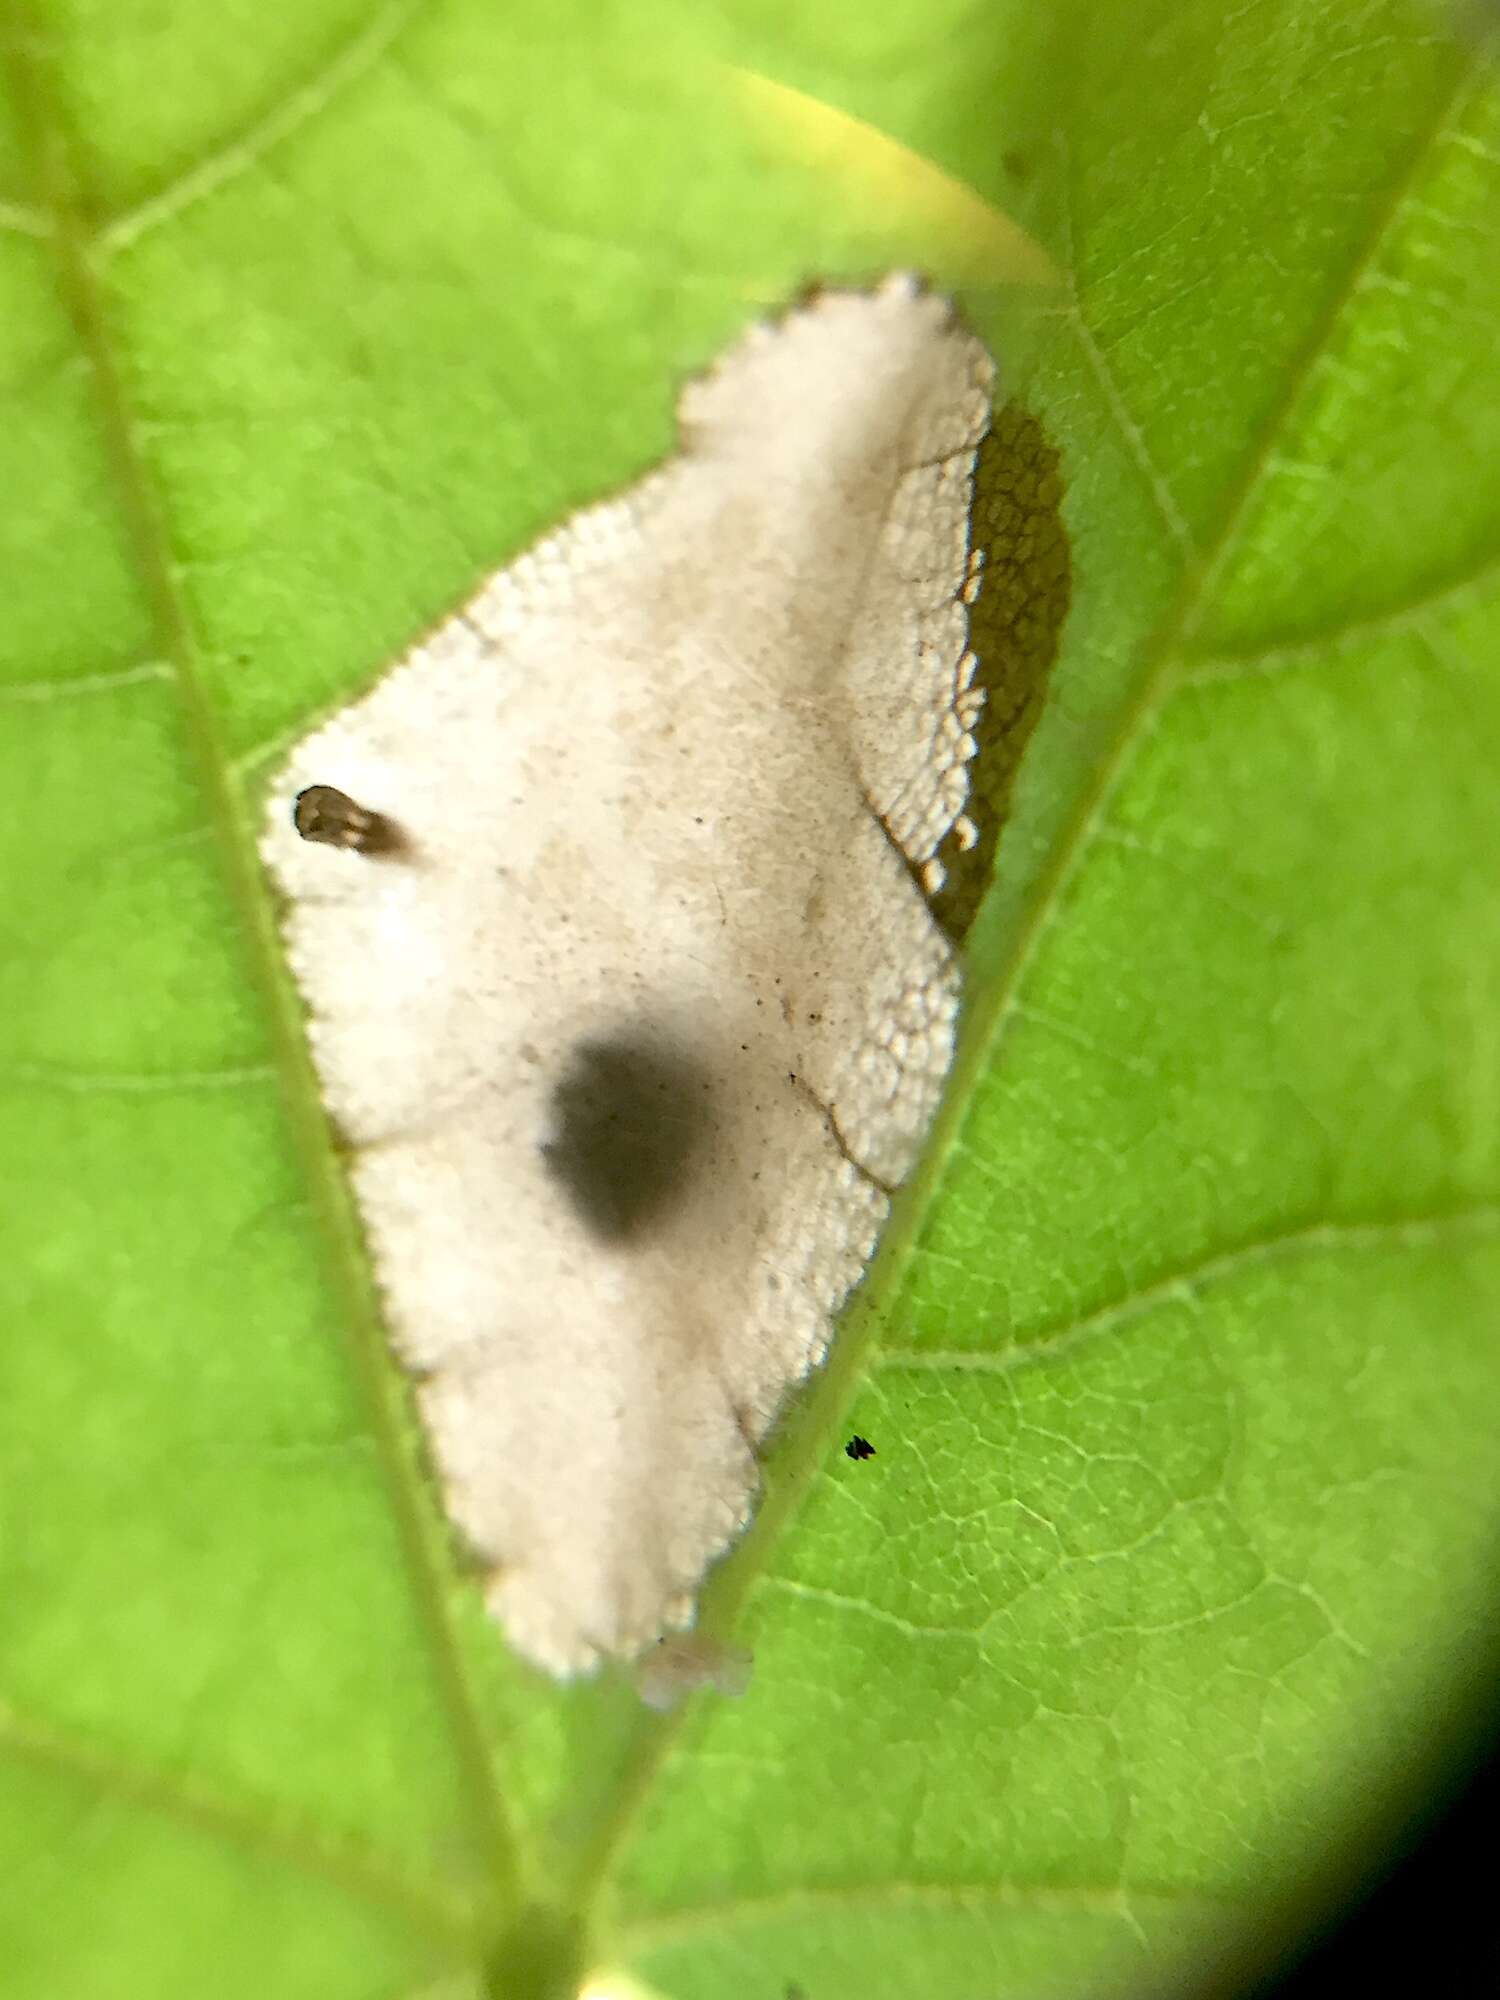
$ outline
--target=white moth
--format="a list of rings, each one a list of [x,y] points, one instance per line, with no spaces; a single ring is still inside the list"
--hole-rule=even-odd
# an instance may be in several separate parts
[[[827,291],[741,340],[681,394],[678,453],[619,498],[581,513],[495,576],[360,698],[300,741],[272,788],[263,854],[286,900],[284,928],[328,1108],[344,1138],[396,1351],[410,1372],[449,1514],[485,1565],[487,1601],[519,1651],[559,1676],[634,1653],[689,1619],[706,1568],[747,1522],[757,1485],[757,1450],[787,1391],[817,1364],[931,1122],[953,1051],[960,973],[926,898],[942,880],[941,850],[974,840],[965,811],[979,694],[967,645],[971,475],[990,411],[991,360],[944,302],[899,276],[869,293]]]

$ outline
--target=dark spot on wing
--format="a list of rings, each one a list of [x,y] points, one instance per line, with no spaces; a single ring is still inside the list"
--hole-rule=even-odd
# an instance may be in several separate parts
[[[622,1243],[645,1233],[682,1198],[714,1125],[714,1093],[709,1075],[694,1058],[626,1030],[619,1035],[580,1044],[552,1094],[553,1132],[540,1148],[545,1161],[586,1225],[605,1242]]]
[[[846,1455],[855,1460],[865,1460],[875,1455],[875,1448],[862,1436],[856,1435],[851,1437],[845,1447]]]

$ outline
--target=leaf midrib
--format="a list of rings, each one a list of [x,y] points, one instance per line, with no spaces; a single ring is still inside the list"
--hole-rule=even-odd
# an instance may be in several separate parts
[[[177,588],[165,519],[140,444],[121,374],[95,256],[87,155],[68,119],[48,57],[53,43],[41,35],[24,0],[7,0],[3,60],[38,209],[49,218],[57,288],[92,378],[102,447],[156,636],[156,650],[177,690],[190,753],[248,955],[248,974],[261,999],[283,1103],[329,1259],[330,1273],[406,1562],[412,1593],[432,1658],[497,1922],[518,1902],[521,1872],[515,1837],[495,1783],[479,1712],[448,1613],[438,1547],[425,1497],[418,1491],[401,1444],[399,1385],[393,1383],[366,1258],[322,1108],[295,995],[287,977],[252,832],[243,816],[185,605]],[[164,1804],[171,1790],[164,1782],[157,1799]]]

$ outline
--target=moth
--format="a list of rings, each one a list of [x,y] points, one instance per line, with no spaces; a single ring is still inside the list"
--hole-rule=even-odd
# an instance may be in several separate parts
[[[953,1054],[961,971],[932,899],[977,834],[969,797],[983,695],[968,637],[979,562],[969,534],[975,455],[991,417],[992,359],[944,300],[901,274],[868,291],[824,290],[746,334],[680,394],[678,451],[628,491],[579,513],[491,578],[352,703],[299,741],[270,788],[263,842],[327,1108],[343,1137],[395,1352],[410,1373],[447,1512],[481,1563],[487,1603],[520,1653],[559,1677],[637,1653],[690,1621],[706,1569],[748,1522],[757,1489],[757,1454],[790,1390],[816,1368],[932,1122]]]

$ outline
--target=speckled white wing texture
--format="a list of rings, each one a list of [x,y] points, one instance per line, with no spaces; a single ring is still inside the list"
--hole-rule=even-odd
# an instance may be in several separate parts
[[[824,291],[774,325],[757,326],[682,394],[680,451],[621,498],[581,513],[490,581],[362,697],[300,742],[274,784],[262,848],[286,902],[284,928],[328,1108],[345,1140],[396,1351],[412,1373],[449,1513],[486,1566],[488,1602],[519,1651],[560,1676],[633,1652],[689,1620],[706,1569],[748,1520],[757,1486],[756,1449],[790,1388],[816,1365],[928,1129],[953,1052],[958,966],[923,897],[924,869],[966,805],[968,517],[975,449],[989,420],[990,360],[944,302],[898,276],[871,293]],[[297,837],[291,801],[311,785],[336,786],[396,831],[390,852],[357,852]]]

